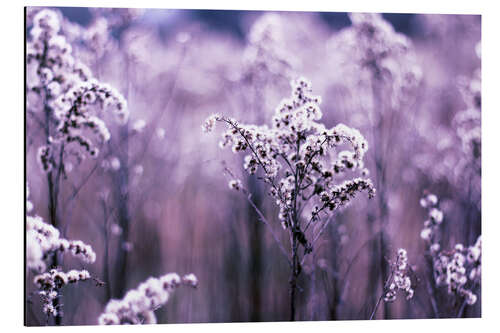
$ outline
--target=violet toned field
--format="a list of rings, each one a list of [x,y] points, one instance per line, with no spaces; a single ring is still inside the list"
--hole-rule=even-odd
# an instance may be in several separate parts
[[[481,317],[481,16],[467,15],[343,13],[27,7],[26,12],[26,118],[25,322],[26,326],[176,323]]]

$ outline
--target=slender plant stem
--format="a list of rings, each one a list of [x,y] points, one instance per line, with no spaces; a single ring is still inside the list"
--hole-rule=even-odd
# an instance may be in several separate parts
[[[392,277],[394,272],[392,270],[390,275],[384,283],[382,293],[380,297],[379,297],[373,310],[370,316],[369,320],[372,320],[374,317],[377,311],[379,305],[385,294],[390,281],[391,281]],[[388,303],[383,303],[386,304]]]
[[[248,194],[246,197],[251,206],[252,206],[258,215],[261,222],[268,227],[271,233],[273,238],[278,245],[280,249],[280,250],[287,260],[287,261],[291,266],[292,264],[287,253],[278,237],[275,232],[269,224],[269,223],[260,210],[255,204],[251,198],[251,194]]]
[[[426,258],[426,262],[428,267],[428,269],[427,290],[429,294],[429,298],[431,303],[431,305],[435,318],[439,318],[440,317],[437,303],[435,295],[436,295],[436,288],[434,282],[433,264],[433,260],[431,256],[427,254]]]
[[[461,305],[457,314],[456,318],[461,318],[463,315],[465,308],[467,304],[465,300],[464,300]]]
[[[297,278],[299,273],[298,268],[298,262],[297,243],[297,239],[295,235],[293,235],[292,252],[292,269],[290,277],[290,321],[295,321],[295,315],[296,309],[295,304],[296,300]]]
[[[379,305],[383,297],[383,293],[378,299],[374,308],[370,316],[369,320],[372,320],[374,316],[375,315]]]
[[[242,192],[246,195],[246,199],[256,212],[258,216],[260,221],[267,227],[268,227],[274,240],[277,244],[279,246],[280,250],[284,256],[287,260],[288,264],[292,267],[292,263],[289,257],[287,252],[284,247],[282,243],[279,239],[277,235],[274,230],[261,211],[257,206],[252,199],[252,195],[247,189],[243,188],[242,187]],[[225,166],[224,171],[226,172],[232,177],[234,177],[234,175],[230,169],[226,167]]]

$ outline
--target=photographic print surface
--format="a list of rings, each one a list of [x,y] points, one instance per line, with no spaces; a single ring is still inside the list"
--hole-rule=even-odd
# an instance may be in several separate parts
[[[26,7],[25,12],[25,164],[26,168],[25,269],[25,326],[401,319],[481,317],[481,16],[473,15],[152,9],[49,7]]]

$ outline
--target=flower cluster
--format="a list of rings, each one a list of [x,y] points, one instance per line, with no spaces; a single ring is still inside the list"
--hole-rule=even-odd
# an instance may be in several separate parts
[[[437,241],[437,233],[439,229],[439,225],[443,222],[443,212],[437,207],[438,199],[436,195],[432,194],[428,194],[428,195],[421,199],[420,204],[423,208],[427,208],[428,212],[428,219],[424,223],[424,228],[420,234],[421,238],[429,242],[431,252],[435,252],[439,250],[439,244]]]
[[[234,179],[229,182],[229,188],[238,191],[241,189],[242,189],[242,184],[241,180],[237,179]]]
[[[456,244],[453,251],[440,253],[434,263],[434,272],[437,286],[446,286],[449,294],[463,297],[468,305],[473,305],[477,300],[477,296],[473,291],[475,284],[480,283],[481,273],[481,236],[479,236],[476,242],[473,246],[466,248],[461,244]]]
[[[72,46],[67,41],[64,35],[60,34],[61,26],[59,17],[54,10],[44,9],[36,13],[33,19],[33,25],[30,31],[31,40],[27,42],[27,56],[28,92],[45,95],[47,100],[53,100],[76,84],[82,81],[87,81],[92,75],[87,66],[80,62],[72,56]]]
[[[40,216],[27,216],[26,217],[26,267],[38,274],[34,278],[34,283],[39,289],[38,294],[40,295],[43,305],[43,312],[50,316],[57,316],[61,315],[61,311],[60,306],[57,300],[60,296],[59,290],[69,283],[73,283],[90,279],[90,274],[85,270],[72,270],[64,272],[56,268],[51,269],[47,272],[47,261],[52,259],[52,256],[58,253],[68,253],[86,263],[94,263],[96,259],[96,255],[91,246],[79,240],[68,240],[60,237],[60,233],[58,229],[51,225],[44,222]],[[27,185],[27,201],[28,203],[29,188]]]
[[[154,311],[167,303],[171,292],[179,286],[184,285],[196,288],[198,284],[198,280],[194,274],[190,274],[186,275],[181,278],[177,273],[169,273],[159,278],[155,278],[151,277],[134,289],[127,292],[123,299],[119,300],[112,299],[106,306],[105,310],[98,319],[99,325],[126,324],[155,324],[156,322]]]
[[[419,125],[419,130],[422,143],[418,145],[424,148],[420,152],[413,154],[413,160],[411,164],[435,182],[446,182],[453,187],[453,191],[461,196],[460,200],[468,201],[476,215],[481,209],[481,87],[480,68],[477,68],[472,77],[458,77],[458,89],[462,96],[465,108],[459,107],[448,126],[439,125],[431,118]],[[458,103],[455,99],[452,103]],[[466,185],[467,190],[463,190]],[[409,173],[413,172],[408,169]]]
[[[467,304],[471,305],[475,304],[477,297],[472,290],[476,284],[480,284],[481,268],[481,236],[479,236],[475,244],[467,248],[459,243],[455,245],[453,251],[442,251],[439,241],[439,227],[443,220],[443,212],[437,208],[438,198],[433,194],[429,194],[420,200],[421,206],[428,209],[429,217],[424,223],[426,227],[421,231],[421,236],[427,243],[429,247],[428,252],[432,261],[432,265],[433,275],[437,286],[446,286],[449,294],[458,296],[464,298]]]
[[[221,116],[217,114],[212,114],[214,115],[209,116],[202,125],[202,128],[203,132],[208,133],[213,131],[215,127],[217,121],[221,120]]]
[[[55,305],[55,301],[59,296],[59,290],[66,285],[80,281],[84,281],[90,279],[91,277],[88,271],[84,270],[71,270],[67,272],[63,272],[57,269],[52,269],[49,271],[35,276],[34,281],[39,290],[38,294],[41,296],[43,304],[43,312],[50,316],[56,316],[61,313],[61,309]]]
[[[370,179],[357,177],[351,179],[350,175],[358,173],[365,175],[368,171],[364,168],[363,157],[368,148],[367,143],[359,131],[340,124],[330,129],[317,122],[323,117],[319,106],[321,97],[312,95],[311,83],[303,78],[292,81],[292,97],[282,101],[276,109],[271,127],[239,124],[236,120],[214,115],[208,118],[203,128],[211,130],[216,120],[227,123],[228,127],[220,143],[221,147],[231,147],[234,153],[245,152],[244,167],[251,175],[261,171],[263,181],[270,185],[270,194],[275,200],[280,209],[279,218],[284,228],[292,227],[299,228],[299,217],[295,212],[302,211],[302,216],[309,224],[320,220],[321,214],[327,215],[339,207],[345,205],[361,191],[366,191],[371,198],[376,192]],[[233,182],[229,185],[233,188],[238,185]]]
[[[47,145],[47,146],[44,145],[39,147],[37,153],[37,160],[39,164],[43,171],[48,173],[52,170],[55,163],[53,159],[51,158],[52,154],[52,151],[51,146]]]
[[[43,171],[47,172],[51,171],[56,164],[54,157],[52,155],[53,149],[50,147],[56,144],[65,144],[67,149],[71,149],[73,143],[91,156],[97,157],[99,150],[89,137],[94,135],[100,143],[107,142],[110,138],[110,133],[104,121],[92,113],[90,108],[96,105],[105,110],[112,108],[117,121],[122,125],[128,120],[128,112],[126,108],[126,102],[122,96],[115,89],[110,86],[91,79],[78,85],[59,97],[54,104],[54,113],[58,121],[57,131],[48,144],[39,148],[38,153],[38,159]],[[81,154],[79,149],[73,149],[76,155],[83,158],[86,155]]]
[[[391,24],[384,19],[381,14],[373,13],[350,13],[349,16],[353,26],[344,29],[339,34],[334,36],[331,41],[332,49],[341,56],[341,61],[344,66],[355,64],[356,78],[360,80],[352,84],[357,85],[372,79],[387,82],[390,89],[390,97],[392,106],[397,107],[403,102],[404,96],[418,86],[422,75],[420,69],[417,65],[410,41],[406,36],[395,31]]]
[[[284,40],[282,34],[284,27],[284,23],[278,14],[271,13],[266,13],[259,17],[252,27],[249,33],[249,46],[246,48],[244,58],[248,72],[261,79],[266,75],[285,75],[287,78],[291,73],[292,64],[294,60],[289,54],[284,51]]]
[[[39,241],[42,239],[46,241],[47,237],[40,237],[40,234],[34,230],[26,230],[26,264],[27,268],[36,270],[37,271],[41,271],[45,270],[46,266],[44,259],[44,248],[42,244],[47,243]],[[30,218],[28,216],[28,221]]]
[[[57,101],[57,108],[55,112],[59,120],[55,141],[59,141],[68,145],[73,142],[77,144],[94,157],[98,155],[98,149],[93,145],[88,136],[84,134],[86,130],[97,136],[100,142],[107,142],[110,138],[110,134],[104,122],[98,117],[91,115],[89,108],[97,104],[102,109],[106,110],[112,106],[115,115],[120,124],[124,124],[128,118],[128,112],[126,108],[126,102],[122,96],[112,87],[92,79],[87,82],[83,82],[60,97]]]
[[[27,44],[28,108],[30,112],[44,112],[50,117],[48,121],[57,123],[55,134],[48,130],[52,127],[49,123],[45,123],[47,135],[47,144],[38,149],[38,160],[43,171],[49,172],[60,163],[54,155],[53,145],[75,143],[76,147],[70,145],[69,149],[74,148],[77,157],[86,157],[80,151],[80,149],[91,156],[97,156],[98,150],[89,138],[89,134],[98,137],[101,142],[109,140],[110,134],[103,120],[98,117],[95,111],[113,107],[120,124],[125,123],[128,117],[125,99],[113,88],[92,79],[92,72],[82,63],[73,57],[71,45],[60,32],[61,28],[60,19],[55,11],[44,9],[35,14],[33,21],[33,26],[30,31],[31,39]]]
[[[84,44],[89,50],[94,53],[97,58],[102,57],[105,52],[113,45],[112,40],[110,37],[110,31],[109,23],[107,19],[103,17],[99,17],[94,19],[90,25],[83,32],[81,37],[85,43]]]
[[[414,289],[412,288],[412,284],[411,279],[409,274],[410,270],[408,262],[407,251],[404,249],[399,249],[396,260],[392,265],[392,272],[391,279],[389,282],[387,290],[384,296],[384,301],[388,302],[392,302],[396,300],[397,292],[399,290],[404,291],[406,295],[406,299],[408,300],[412,298],[414,294]]]
[[[64,272],[57,269],[53,269],[46,271],[46,261],[51,258],[51,255],[60,252],[67,252],[85,262],[90,263],[95,262],[96,256],[92,248],[81,241],[70,241],[60,237],[59,230],[43,221],[41,217],[37,216],[27,216],[26,225],[26,260],[27,268],[39,272],[34,278],[34,283],[39,289],[38,293],[42,300],[44,313],[50,316],[57,316],[61,314],[57,299],[60,295],[59,290],[69,283],[73,283],[86,280],[90,278],[90,274],[85,270]]]
[[[56,252],[69,253],[75,257],[87,263],[93,263],[96,259],[96,255],[91,246],[86,244],[79,240],[68,240],[61,237],[58,229],[44,222],[42,218],[38,216],[27,216],[26,222],[27,242],[27,267],[41,272],[46,269],[45,261],[52,254]]]

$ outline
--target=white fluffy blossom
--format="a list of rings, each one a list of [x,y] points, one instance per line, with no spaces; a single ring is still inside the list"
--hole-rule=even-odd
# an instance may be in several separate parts
[[[213,114],[209,116],[202,125],[202,130],[207,133],[212,131],[215,127],[216,123],[216,121],[221,119],[221,116],[217,114]]]
[[[429,246],[435,242],[436,233],[438,232],[439,225],[443,222],[444,216],[442,211],[437,207],[438,199],[436,195],[432,194],[429,194],[424,197],[420,199],[420,205],[428,210],[428,219],[424,223],[424,227],[420,234],[421,238],[429,242]]]
[[[420,199],[420,204],[423,208],[427,208],[429,206],[433,206],[437,205],[438,201],[438,199],[436,195],[432,194],[428,194],[428,195]]]
[[[87,270],[71,270],[67,272],[63,272],[58,268],[53,268],[47,271],[48,262],[59,253],[68,253],[86,263],[94,263],[96,259],[96,255],[91,246],[79,240],[68,240],[60,237],[60,233],[58,229],[51,225],[44,222],[40,216],[26,216],[26,268],[36,273],[33,281],[38,289],[38,293],[41,298],[43,312],[49,316],[57,316],[61,315],[61,306],[58,301],[60,294],[60,289],[68,284],[87,280],[92,278]]]
[[[414,294],[414,289],[412,288],[412,284],[410,276],[410,268],[408,262],[407,251],[404,249],[399,249],[397,255],[396,261],[391,265],[392,269],[391,280],[388,281],[388,286],[385,292],[384,301],[391,302],[396,300],[398,290],[405,292],[407,300],[411,299]]]
[[[275,13],[264,13],[255,21],[250,30],[248,36],[248,47],[245,49],[244,58],[245,71],[247,75],[251,75],[254,79],[260,81],[264,80],[270,76],[284,76],[288,78],[292,72],[292,65],[297,61],[290,53],[286,52],[284,34],[286,27],[286,21]]]
[[[112,109],[117,121],[124,123],[128,118],[128,112],[125,101],[122,95],[109,85],[101,83],[95,80],[89,80],[88,82],[84,82],[72,89],[58,99],[58,106],[56,111],[59,121],[57,131],[56,139],[67,144],[74,143],[78,145],[91,155],[94,155],[94,145],[90,139],[89,134],[92,134],[98,138],[100,142],[105,142],[110,139],[110,135],[105,123],[100,119],[91,113],[91,107],[97,104],[104,110]]]
[[[64,272],[57,269],[51,269],[50,271],[36,275],[34,278],[34,282],[39,290],[38,294],[39,294],[42,300],[43,308],[43,312],[50,316],[58,316],[61,312],[60,305],[57,305],[56,299],[60,296],[59,290],[66,285],[72,283],[76,283],[80,281],[85,281],[91,278],[89,272],[85,270],[71,270],[67,272]]]
[[[185,285],[196,288],[198,284],[197,277],[193,274],[186,275],[181,278],[177,273],[169,273],[159,278],[149,278],[135,289],[129,290],[121,300],[112,299],[106,306],[104,311],[99,317],[97,322],[101,325],[124,324],[153,324],[157,323],[154,311],[167,303],[171,292],[181,285]]]
[[[46,260],[53,252],[69,253],[84,262],[91,263],[95,262],[96,258],[96,255],[91,246],[86,244],[79,240],[68,240],[60,237],[59,230],[52,226],[44,222],[42,218],[38,216],[27,216],[26,218],[27,246],[28,260],[27,264],[28,268],[33,269],[45,268],[45,265],[40,264],[35,258]]]
[[[475,244],[467,248],[462,244],[456,243],[452,251],[443,251],[439,242],[439,227],[444,218],[443,213],[437,206],[438,199],[434,194],[429,194],[420,200],[421,207],[427,208],[429,217],[424,223],[424,228],[421,233],[421,237],[427,242],[428,248],[428,254],[432,261],[432,267],[434,279],[437,286],[447,287],[448,294],[463,298],[468,305],[473,305],[477,300],[477,296],[474,292],[475,286],[480,284],[481,268],[481,236],[479,236]]]
[[[231,180],[228,185],[230,189],[239,190],[242,188],[242,184],[240,180],[238,179],[233,179],[235,180]]]
[[[142,132],[146,126],[147,124],[145,120],[143,119],[139,119],[134,122],[132,126],[132,130],[136,132]]]
[[[476,242],[473,246],[466,248],[461,244],[457,244],[452,252],[447,253],[443,252],[438,255],[434,261],[434,268],[436,284],[440,286],[446,286],[449,294],[458,296],[464,298],[467,304],[471,305],[475,304],[477,297],[473,290],[475,284],[480,283],[481,271],[481,236],[479,236]]]
[[[371,80],[387,83],[390,93],[388,97],[392,106],[397,107],[401,105],[409,93],[415,90],[421,80],[422,73],[420,68],[417,64],[415,55],[410,40],[404,35],[395,31],[392,25],[384,19],[382,15],[377,13],[350,13],[349,15],[352,25],[342,30],[332,38],[330,43],[332,52],[339,56],[344,69],[350,69],[355,71],[355,75],[351,72],[345,75],[346,79],[354,78],[354,82],[350,84],[358,86],[357,95],[364,93],[360,89],[372,89],[362,84]]]
[[[30,213],[33,209],[33,205],[29,198],[30,193],[28,183],[26,185],[26,212]]]

